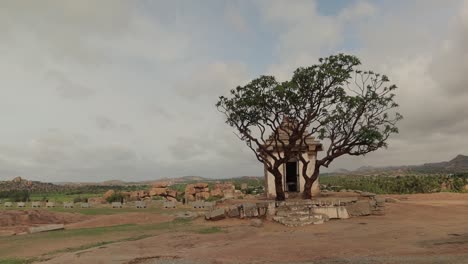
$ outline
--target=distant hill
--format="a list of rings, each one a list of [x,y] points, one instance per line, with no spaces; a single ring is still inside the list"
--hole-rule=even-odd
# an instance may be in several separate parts
[[[427,163],[420,165],[398,166],[379,167],[365,166],[359,168],[353,171],[348,171],[341,169],[332,173],[333,174],[343,174],[350,175],[348,174],[365,175],[375,175],[379,174],[392,175],[403,175],[407,173],[461,173],[468,172],[468,156],[463,155],[459,154],[454,158],[449,161],[438,162],[432,163]]]
[[[13,180],[9,181],[0,181],[0,191],[21,190],[27,190],[33,192],[48,192],[59,191],[63,189],[63,187],[51,183],[47,183],[36,181],[31,181],[24,179],[20,177],[15,177]]]
[[[244,176],[227,179],[216,179],[197,176],[181,176],[183,177],[169,178],[167,177],[155,180],[128,182],[117,180],[110,180],[99,182],[65,182],[47,183],[36,181],[31,181],[18,177],[17,177],[10,181],[0,181],[0,191],[21,190],[28,190],[32,192],[54,192],[71,191],[86,188],[92,190],[88,188],[99,189],[105,188],[107,187],[122,188],[126,189],[127,187],[134,188],[147,188],[146,185],[151,185],[158,182],[167,182],[171,184],[202,182],[233,181],[250,181],[248,180],[262,181],[264,177],[252,176]]]

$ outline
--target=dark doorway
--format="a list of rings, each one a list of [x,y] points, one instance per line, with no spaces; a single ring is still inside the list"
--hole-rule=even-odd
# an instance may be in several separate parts
[[[298,187],[298,173],[297,162],[287,162],[286,165],[286,191],[291,192],[298,192],[299,188]]]

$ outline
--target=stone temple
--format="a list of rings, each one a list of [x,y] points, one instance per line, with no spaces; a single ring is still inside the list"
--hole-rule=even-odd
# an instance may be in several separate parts
[[[282,181],[283,185],[283,189],[287,197],[293,197],[301,195],[304,190],[305,179],[302,175],[302,169],[303,167],[296,157],[281,165],[280,169],[283,177]],[[317,152],[323,150],[322,144],[312,136],[310,136],[305,139],[305,145],[298,151],[298,155],[302,155],[306,160],[310,160],[307,175],[311,176],[315,168],[314,164],[317,156]],[[276,198],[275,181],[274,176],[269,172],[267,171],[266,163],[264,167],[265,187],[265,191],[268,198]],[[288,137],[287,129],[289,121],[286,119],[281,123],[278,135],[278,139],[288,145]],[[277,156],[282,154],[282,144],[280,143],[276,144],[271,142],[274,140],[272,134],[265,144],[269,146],[268,148],[276,150]],[[312,197],[320,193],[319,180],[317,178],[312,187]],[[270,162],[274,161],[269,157]]]

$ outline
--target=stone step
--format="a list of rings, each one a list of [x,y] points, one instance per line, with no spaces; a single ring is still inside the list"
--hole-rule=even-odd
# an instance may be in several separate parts
[[[276,212],[276,215],[281,216],[309,216],[310,214],[310,212],[308,211],[293,211],[281,210]]]

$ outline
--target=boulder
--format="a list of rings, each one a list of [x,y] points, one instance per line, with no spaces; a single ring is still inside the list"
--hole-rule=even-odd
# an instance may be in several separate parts
[[[193,186],[196,188],[202,188],[200,189],[208,188],[209,185],[206,183],[198,183]]]
[[[169,183],[167,182],[157,182],[153,184],[152,187],[155,188],[165,188],[169,186]]]
[[[188,184],[185,189],[185,194],[189,195],[193,195],[197,192],[195,188],[194,184]]]
[[[175,197],[167,196],[165,197],[167,201],[173,202],[177,202],[177,199]]]
[[[208,220],[212,220],[214,221],[223,219],[227,216],[225,216],[225,212],[223,208],[219,208],[221,209],[215,209],[217,210],[210,211],[205,214],[205,219]]]
[[[176,198],[178,193],[177,192],[176,190],[168,189],[167,192],[167,196],[169,196],[175,198]]]
[[[241,190],[247,190],[248,188],[248,187],[247,183],[242,183],[241,186]]]
[[[223,196],[223,191],[220,189],[219,188],[211,190],[210,195],[216,197],[223,197],[224,195]]]
[[[210,193],[208,192],[198,192],[200,193],[196,193],[195,197],[197,200],[200,199],[205,200],[209,198],[210,197]]]
[[[12,182],[17,183],[21,183],[23,179],[22,178],[18,176],[19,177],[15,177],[12,181]]]
[[[165,188],[152,188],[150,191],[150,196],[163,196],[167,194],[167,189]]]
[[[233,194],[235,194],[234,190],[224,190],[223,192],[224,198],[231,199],[235,197],[235,195]]]
[[[194,195],[188,194],[185,195],[186,201],[187,202],[195,201],[196,200]]]

